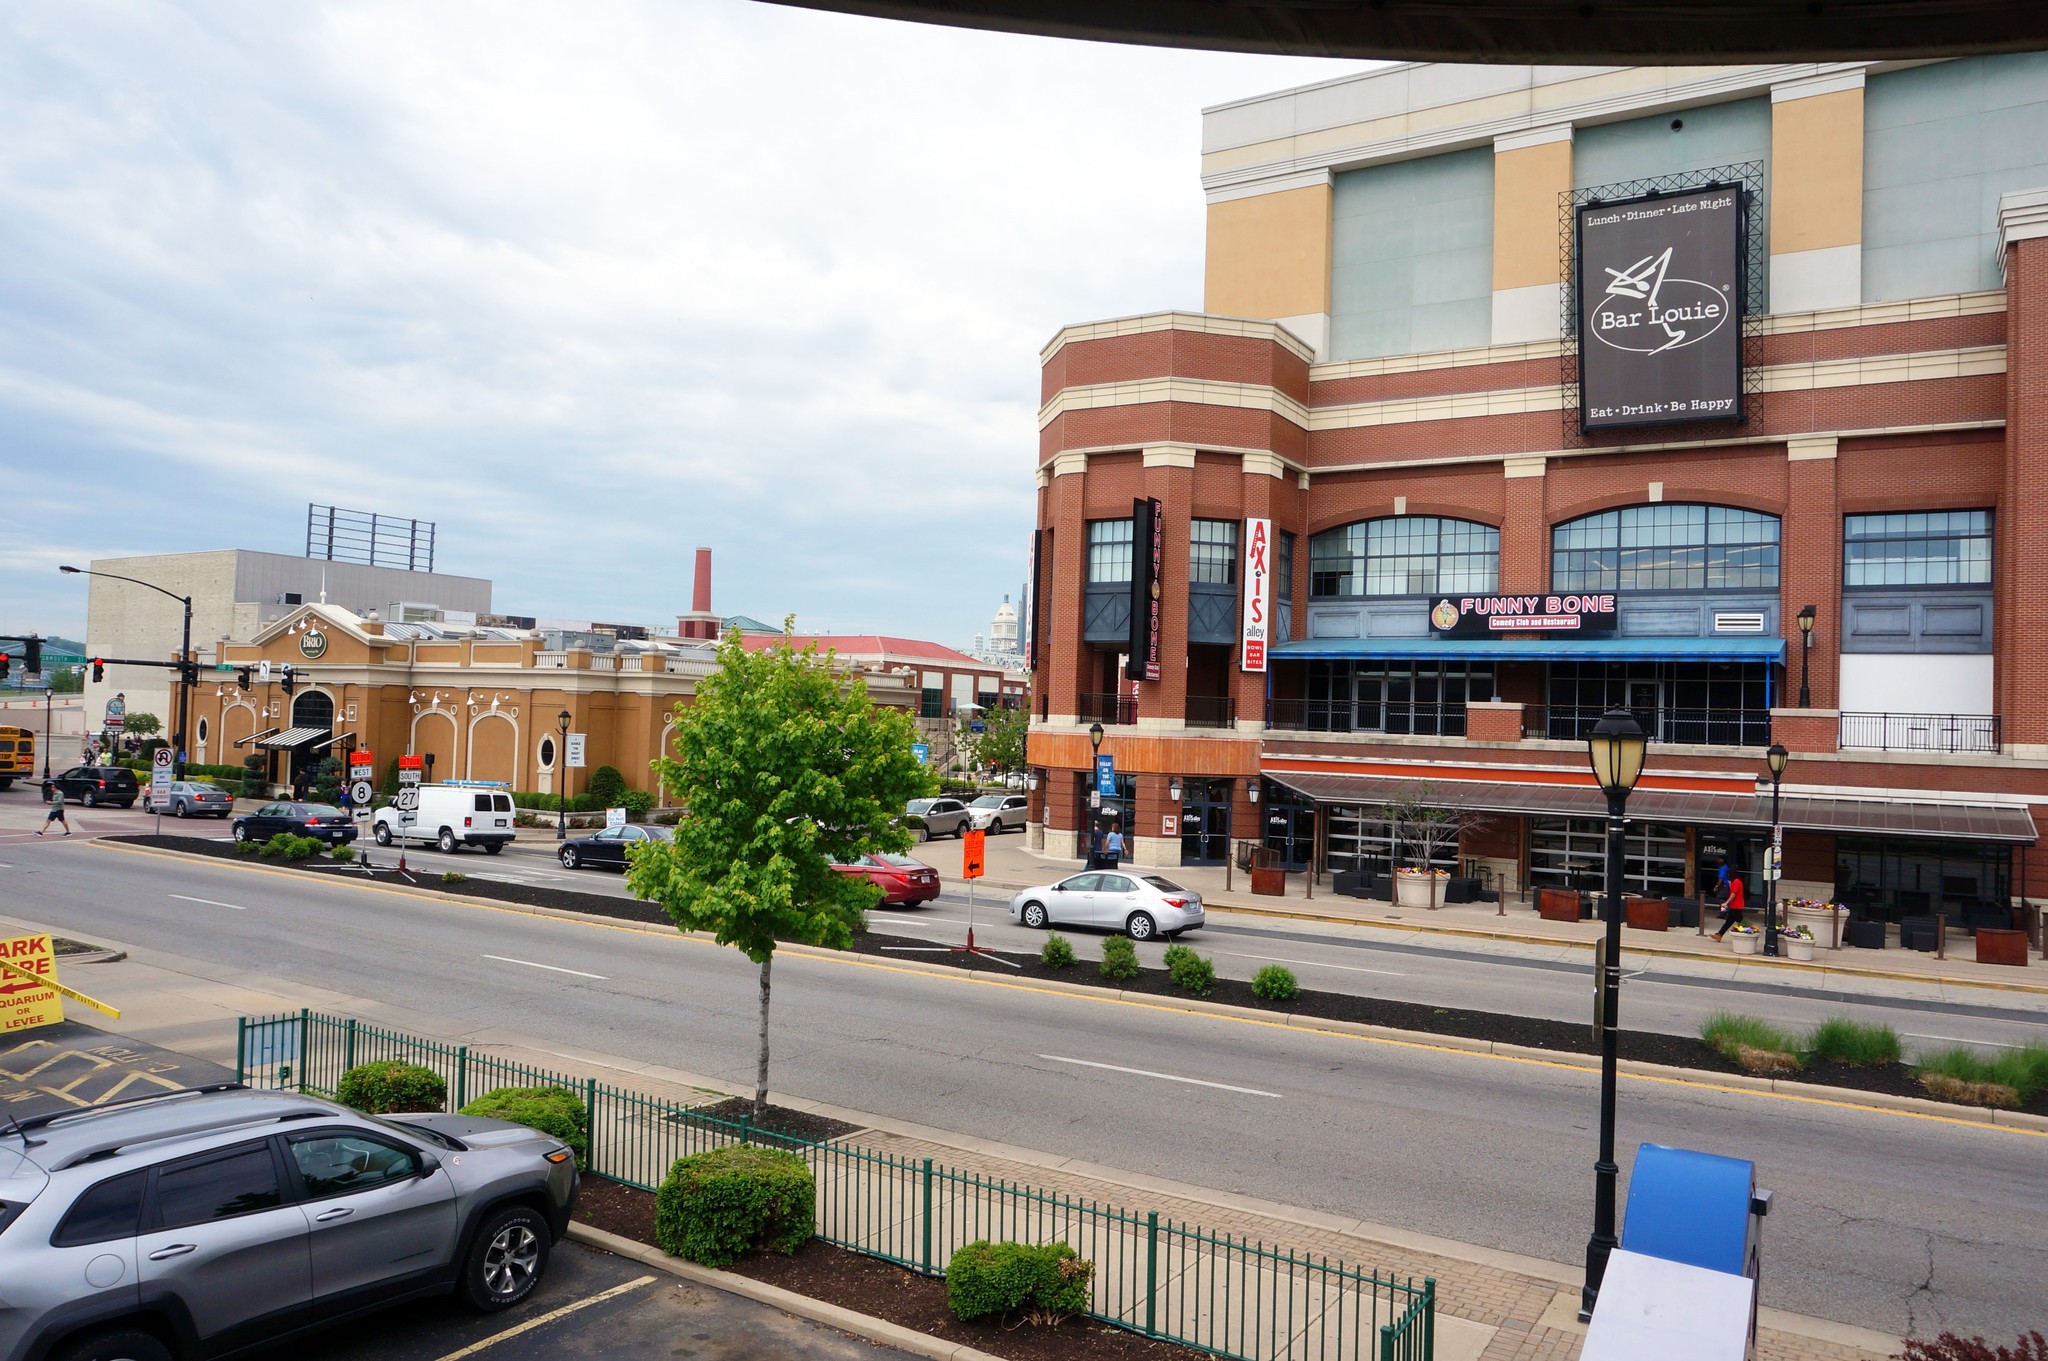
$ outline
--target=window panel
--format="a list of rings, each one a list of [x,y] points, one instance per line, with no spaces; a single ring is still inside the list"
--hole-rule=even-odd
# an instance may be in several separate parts
[[[1277,567],[1276,600],[1281,603],[1289,603],[1293,600],[1292,587],[1295,534],[1282,531],[1277,535]]]
[[[1129,519],[1088,522],[1088,583],[1093,584],[1127,584],[1132,580],[1133,521]]]
[[[1729,507],[1661,503],[1599,513],[1553,527],[1552,590],[1564,591],[1667,590],[1743,590],[1776,589],[1779,577],[1779,522],[1775,517]]]
[[[159,1173],[156,1191],[163,1228],[172,1229],[274,1207],[282,1204],[282,1194],[269,1144],[265,1143],[202,1162],[167,1169]]]
[[[1987,585],[1992,581],[1990,511],[1921,512],[1844,517],[1844,584],[1847,588],[1904,586]]]
[[[1418,596],[1452,593],[1483,594],[1498,589],[1499,532],[1489,525],[1433,517],[1395,517],[1343,526],[1311,537],[1311,598]]]
[[[1196,519],[1190,524],[1190,582],[1233,586],[1236,582],[1238,525],[1235,521]]]

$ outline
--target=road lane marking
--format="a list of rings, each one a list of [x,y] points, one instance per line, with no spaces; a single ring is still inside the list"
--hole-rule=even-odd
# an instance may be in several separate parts
[[[607,976],[525,960],[488,954],[480,956],[495,961],[509,963],[602,981],[608,981]]]
[[[169,897],[173,899],[236,910],[247,910],[242,906],[179,894],[170,894]]]
[[[1038,1054],[1039,1058],[1047,1061],[1069,1064],[1187,1084],[1276,1099],[1285,1099],[1282,1094],[1246,1087],[1147,1070],[1056,1055]]]
[[[655,1275],[647,1275],[538,1316],[468,1346],[442,1356],[436,1361],[460,1361],[499,1343],[586,1308],[625,1294],[657,1280]]]
[[[1306,967],[1323,968],[1399,977],[1408,976],[1404,971],[1395,971],[1310,961],[1305,961],[1231,951],[1219,950],[1218,954],[1230,955],[1240,958],[1260,960],[1285,964],[1296,964]]]
[[[1919,1038],[1963,1044],[2017,1049],[2024,1047],[2022,1044],[1994,1041],[1986,1039],[1978,1039],[1911,1032],[1900,1032],[1904,1037]]]

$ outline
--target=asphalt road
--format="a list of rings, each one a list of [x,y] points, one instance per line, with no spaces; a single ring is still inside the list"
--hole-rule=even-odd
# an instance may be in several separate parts
[[[869,960],[784,958],[776,970],[774,1086],[781,1091],[1116,1166],[1571,1263],[1582,1256],[1589,1215],[1597,1082],[1585,1072],[1328,1036],[914,972]],[[755,971],[739,954],[706,943],[277,876],[226,864],[170,860],[72,843],[13,846],[10,914],[203,962],[223,978],[245,971],[320,986],[745,1083],[752,1078]],[[2009,1336],[2040,1323],[2037,1283],[2048,1276],[2048,1138],[1964,1124],[1631,1078],[1621,1086],[1621,1161],[1643,1140],[1750,1156],[1780,1199],[1766,1228],[1765,1303],[1903,1334],[1953,1328]]]

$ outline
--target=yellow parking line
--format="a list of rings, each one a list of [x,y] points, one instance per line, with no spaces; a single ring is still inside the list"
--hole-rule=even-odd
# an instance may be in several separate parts
[[[655,1275],[647,1275],[600,1293],[558,1308],[439,1358],[438,1361],[459,1361],[501,1342],[583,1309],[629,1292],[658,1279]]]

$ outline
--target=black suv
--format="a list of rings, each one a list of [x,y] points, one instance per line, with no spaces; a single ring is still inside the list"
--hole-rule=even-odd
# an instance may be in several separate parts
[[[49,786],[53,786],[67,797],[88,807],[110,804],[125,808],[132,807],[139,797],[140,788],[136,773],[123,767],[103,766],[79,766],[62,772],[46,783],[46,797]]]

